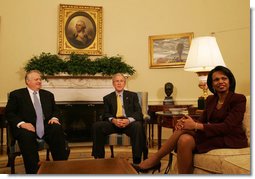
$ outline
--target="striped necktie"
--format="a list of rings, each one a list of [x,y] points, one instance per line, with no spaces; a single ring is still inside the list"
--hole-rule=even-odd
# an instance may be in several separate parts
[[[117,110],[116,117],[118,118],[119,117],[123,117],[122,104],[121,99],[121,95],[117,95]]]
[[[34,106],[36,113],[37,118],[36,121],[36,133],[39,138],[42,138],[44,134],[44,127],[43,114],[41,105],[38,98],[36,94],[38,93],[35,91],[33,92],[34,102]]]

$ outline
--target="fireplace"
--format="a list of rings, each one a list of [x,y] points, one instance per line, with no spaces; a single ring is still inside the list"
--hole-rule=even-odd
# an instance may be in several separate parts
[[[54,94],[56,102],[61,111],[62,115],[62,122],[65,133],[69,142],[88,142],[92,141],[92,125],[95,121],[100,120],[101,116],[103,112],[103,97],[113,91],[112,82],[111,77],[95,76],[56,76],[52,77],[47,77],[47,81],[43,81],[43,88],[50,91]]]
[[[70,142],[91,142],[92,140],[92,124],[97,121],[100,120],[103,112],[103,103],[93,102],[68,102],[70,103],[62,104],[58,104],[59,109],[60,108],[62,116],[61,118],[64,131],[66,135],[67,140]]]

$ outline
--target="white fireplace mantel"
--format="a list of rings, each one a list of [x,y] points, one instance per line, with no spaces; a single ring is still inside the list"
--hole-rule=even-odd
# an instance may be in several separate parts
[[[43,80],[42,86],[45,89],[52,92],[54,94],[56,102],[82,101],[103,101],[103,96],[110,93],[110,92],[114,91],[114,89],[112,85],[112,77],[108,76],[46,76],[47,80]]]

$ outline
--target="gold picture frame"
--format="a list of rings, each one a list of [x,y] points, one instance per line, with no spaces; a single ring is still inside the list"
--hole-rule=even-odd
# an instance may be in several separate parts
[[[58,39],[59,47],[59,54],[70,54],[72,53],[94,55],[102,55],[102,7],[94,6],[69,5],[64,4],[60,4],[59,15],[59,35]]]
[[[149,36],[149,60],[150,68],[167,68],[180,67],[184,67],[186,61],[190,46],[192,38],[194,37],[194,33],[192,32],[188,32],[190,33],[184,33],[167,35],[163,35]]]

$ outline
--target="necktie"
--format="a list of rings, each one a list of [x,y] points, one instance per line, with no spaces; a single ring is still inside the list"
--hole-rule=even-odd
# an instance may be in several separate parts
[[[122,107],[121,96],[122,95],[117,95],[117,112],[116,117],[118,118],[119,117],[123,117]]]
[[[33,95],[34,99],[34,106],[36,113],[37,118],[36,121],[36,132],[38,137],[41,138],[42,138],[42,137],[44,134],[44,127],[43,114],[41,105],[38,98],[36,94],[38,93],[35,90],[33,93],[34,97]]]

